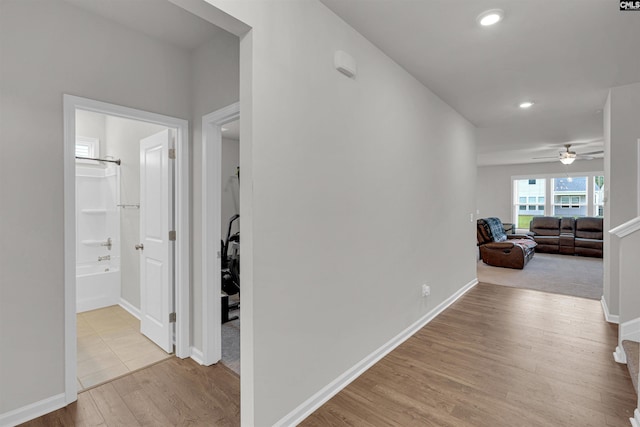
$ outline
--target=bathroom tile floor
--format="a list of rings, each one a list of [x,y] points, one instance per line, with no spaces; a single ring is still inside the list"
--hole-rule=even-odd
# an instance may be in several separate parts
[[[116,305],[77,314],[77,369],[78,391],[84,390],[168,358],[172,356],[158,347],[151,341],[140,333],[140,321],[121,307]]]

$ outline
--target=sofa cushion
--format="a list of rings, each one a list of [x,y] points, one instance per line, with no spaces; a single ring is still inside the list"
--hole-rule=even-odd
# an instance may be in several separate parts
[[[575,245],[576,247],[587,248],[598,249],[602,250],[603,248],[603,240],[595,239],[576,238],[575,241]]]
[[[509,241],[515,244],[528,248],[534,248],[538,245],[537,244],[533,239],[511,239]]]
[[[530,224],[530,230],[536,234],[534,235],[549,236],[558,236],[560,233],[560,218],[550,217],[534,217]]]
[[[559,245],[560,240],[560,236],[556,235],[557,236],[541,236],[537,235],[534,237],[535,241],[539,244],[552,245]]]
[[[585,217],[583,218],[578,218],[576,221],[576,227],[575,234],[576,238],[581,238],[601,240],[603,239],[603,218],[597,218]]]

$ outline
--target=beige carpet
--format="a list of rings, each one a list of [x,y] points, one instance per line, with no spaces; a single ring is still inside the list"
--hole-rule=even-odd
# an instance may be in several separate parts
[[[477,269],[478,280],[481,282],[543,291],[593,299],[601,300],[603,285],[603,263],[601,258],[595,258],[554,254],[536,253],[532,260],[521,270],[489,266],[478,260]]]

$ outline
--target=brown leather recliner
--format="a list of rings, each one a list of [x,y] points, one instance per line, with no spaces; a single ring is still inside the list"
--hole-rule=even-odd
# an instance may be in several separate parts
[[[594,217],[580,217],[576,219],[569,217],[565,218],[555,217],[534,217],[530,224],[530,234],[537,243],[536,252],[558,253],[570,255],[578,255],[596,257],[603,257],[603,219]]]
[[[488,265],[518,269],[523,269],[527,262],[534,256],[536,243],[531,237],[524,235],[507,235],[504,231],[501,221],[497,218],[487,218],[477,220],[477,240],[482,261]]]
[[[583,217],[575,219],[575,254],[579,255],[603,258],[603,218]]]
[[[530,231],[533,238],[537,242],[536,252],[559,253],[561,228],[561,219],[557,217],[534,217],[530,224]]]

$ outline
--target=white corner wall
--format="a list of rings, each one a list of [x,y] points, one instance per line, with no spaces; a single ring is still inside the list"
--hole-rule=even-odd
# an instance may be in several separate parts
[[[192,311],[191,336],[192,346],[196,349],[202,351],[202,270],[203,262],[210,262],[202,259],[202,184],[202,116],[232,104],[239,101],[239,38],[226,32],[221,32],[215,39],[191,51],[192,70],[191,79],[191,99],[192,121],[191,125],[193,146],[191,163],[193,180],[191,189],[193,204],[192,208],[193,228],[191,253],[193,266],[192,275]]]
[[[567,167],[558,161],[539,163],[478,167],[477,182],[476,186],[478,218],[495,217],[501,218],[503,222],[512,222],[512,176],[564,174],[568,172],[572,173],[604,171],[603,159],[588,160],[575,161],[571,166]]]
[[[473,126],[335,15],[317,1],[279,2],[210,1],[253,29],[241,39],[241,128],[242,206],[241,229],[252,230],[242,244],[244,305],[242,343],[242,425],[264,426],[273,424],[475,278],[475,223],[469,217],[475,210],[476,159]],[[345,50],[357,60],[359,75],[350,80],[333,68],[334,51]],[[422,283],[432,284],[431,298],[422,299],[420,289]]]
[[[637,207],[639,194],[638,183],[638,138],[640,138],[640,83],[611,88],[604,111],[605,151],[605,160],[604,167],[608,201],[605,205],[605,215],[604,228],[608,231],[634,218],[638,215]],[[611,315],[621,315],[620,300],[630,301],[631,295],[622,295],[620,291],[622,279],[619,274],[620,257],[617,251],[605,251],[604,262],[605,277],[604,284],[604,296]],[[631,255],[640,260],[640,248],[631,248]],[[611,247],[611,236],[605,232],[605,248]],[[636,302],[640,304],[640,296]]]
[[[188,52],[139,34],[59,0],[3,0],[0,4],[0,125],[0,197],[2,201],[0,227],[3,242],[0,251],[0,415],[40,402],[44,405],[64,392],[64,349],[63,150],[63,94],[68,93],[181,118],[189,118],[190,69]]]

